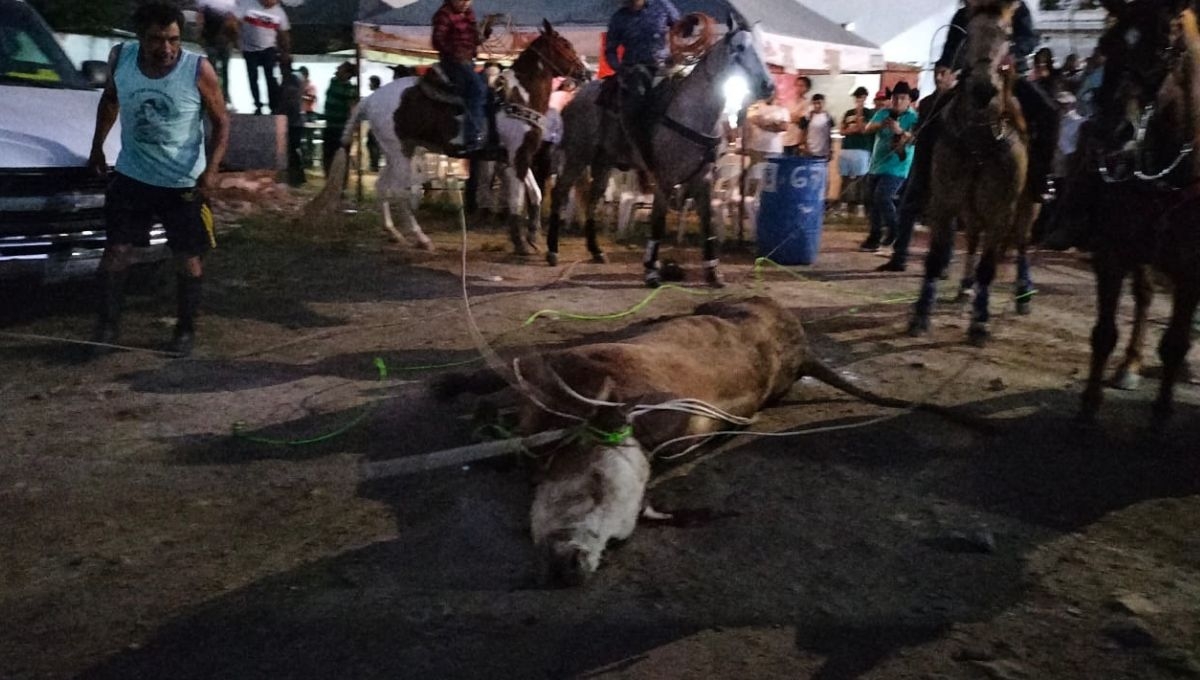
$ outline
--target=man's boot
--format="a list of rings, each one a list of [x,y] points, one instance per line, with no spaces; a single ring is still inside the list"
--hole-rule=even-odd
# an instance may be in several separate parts
[[[202,277],[195,277],[182,273],[177,275],[177,324],[171,341],[168,346],[167,351],[178,357],[185,357],[191,354],[195,339],[195,318],[200,304],[202,285]]]
[[[100,308],[97,323],[92,336],[92,341],[98,343],[115,344],[119,337],[119,327],[122,310],[125,285],[128,277],[128,270],[112,271],[101,269],[97,277],[100,290]],[[93,351],[93,356],[100,356],[111,352],[113,348],[94,346]]]

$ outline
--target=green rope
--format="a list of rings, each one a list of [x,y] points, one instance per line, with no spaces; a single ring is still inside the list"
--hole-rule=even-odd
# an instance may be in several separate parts
[[[653,299],[666,290],[675,290],[692,295],[709,296],[714,295],[710,291],[691,289],[671,284],[666,284],[657,288],[645,296],[642,300],[626,310],[616,313],[595,315],[579,314],[550,309],[544,309],[536,312],[526,319],[522,326],[528,326],[542,316],[583,321],[595,321],[619,319],[636,313],[649,304]]]
[[[621,445],[625,440],[633,435],[633,429],[631,425],[627,425],[623,428],[612,432],[601,430],[590,425],[587,425],[583,432],[590,438],[601,444],[616,446]]]
[[[755,259],[754,274],[757,284],[762,284],[764,265],[771,265],[783,272],[801,281],[812,283],[819,282],[794,271],[765,257],[759,257]],[[895,294],[887,298],[879,299],[870,294],[851,290],[843,286],[838,286],[827,282],[827,284],[850,294],[869,299],[875,304],[901,304],[915,302],[918,298],[912,295],[902,294]],[[847,313],[858,313],[862,308],[854,307],[849,309]]]
[[[302,439],[278,439],[245,434],[245,422],[237,421],[232,426],[232,435],[251,442],[276,446],[301,446],[315,444],[333,439],[349,431],[365,420],[375,409],[380,402],[376,401],[366,405],[358,415],[336,429],[321,435]],[[383,359],[375,356],[373,362],[378,372],[381,383],[388,375],[388,369]]]

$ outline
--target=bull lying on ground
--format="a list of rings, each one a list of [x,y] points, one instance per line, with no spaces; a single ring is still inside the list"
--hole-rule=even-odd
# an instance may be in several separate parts
[[[650,410],[628,420],[631,408],[683,399],[700,400],[737,417],[752,418],[762,407],[787,393],[795,381],[807,375],[872,403],[894,407],[914,406],[909,402],[881,397],[856,387],[811,354],[800,319],[769,297],[756,297],[741,301],[717,301],[698,306],[692,315],[651,323],[640,335],[620,341],[592,344],[523,357],[514,362],[516,381],[521,392],[518,429],[523,435],[587,423],[580,436],[550,453],[543,477],[537,486],[531,514],[532,536],[545,559],[546,576],[574,584],[585,580],[597,567],[608,540],[628,538],[636,526],[650,472],[649,452],[678,437],[716,432],[729,426],[725,421],[676,410]],[[445,376],[435,388],[445,397],[465,391],[484,393],[500,390],[509,384],[493,370]],[[621,432],[628,422],[633,428],[622,436],[589,436],[589,432]],[[698,440],[671,445],[679,450]]]

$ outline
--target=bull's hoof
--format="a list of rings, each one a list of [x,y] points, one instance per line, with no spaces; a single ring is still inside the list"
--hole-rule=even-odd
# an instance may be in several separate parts
[[[1117,389],[1125,391],[1134,391],[1140,388],[1142,381],[1142,377],[1139,373],[1122,369],[1118,371],[1112,382],[1112,386]]]
[[[710,288],[721,289],[726,287],[726,283],[723,276],[716,267],[705,268],[705,282]]]
[[[982,322],[972,322],[968,330],[968,340],[973,346],[980,347],[984,347],[989,339],[991,335],[986,323]]]
[[[907,330],[909,337],[919,337],[928,333],[930,329],[930,320],[927,315],[919,314],[914,314],[910,319]]]
[[[597,264],[607,264],[609,261],[605,253],[598,251],[592,253],[592,257],[591,262]]]
[[[654,289],[659,288],[662,282],[662,277],[660,272],[656,269],[647,269],[644,274],[644,283],[646,287]]]
[[[553,251],[548,251],[546,254],[546,260],[548,265],[553,267],[558,265],[558,256],[557,252]]]

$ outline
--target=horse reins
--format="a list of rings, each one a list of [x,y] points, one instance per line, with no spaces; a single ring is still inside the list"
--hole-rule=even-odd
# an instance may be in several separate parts
[[[1134,169],[1130,175],[1123,177],[1117,177],[1109,170],[1107,160],[1112,154],[1101,153],[1098,162],[1098,171],[1101,177],[1106,183],[1113,184],[1128,181],[1133,178],[1147,182],[1156,182],[1174,172],[1179,166],[1194,150],[1194,145],[1190,143],[1182,144],[1174,160],[1163,169],[1155,173],[1147,173],[1141,167],[1141,161],[1144,156],[1143,147],[1147,131],[1155,112],[1155,105],[1151,103],[1144,107],[1138,121],[1134,137],[1134,147],[1133,151]],[[1179,190],[1181,187],[1171,187],[1172,190]]]

